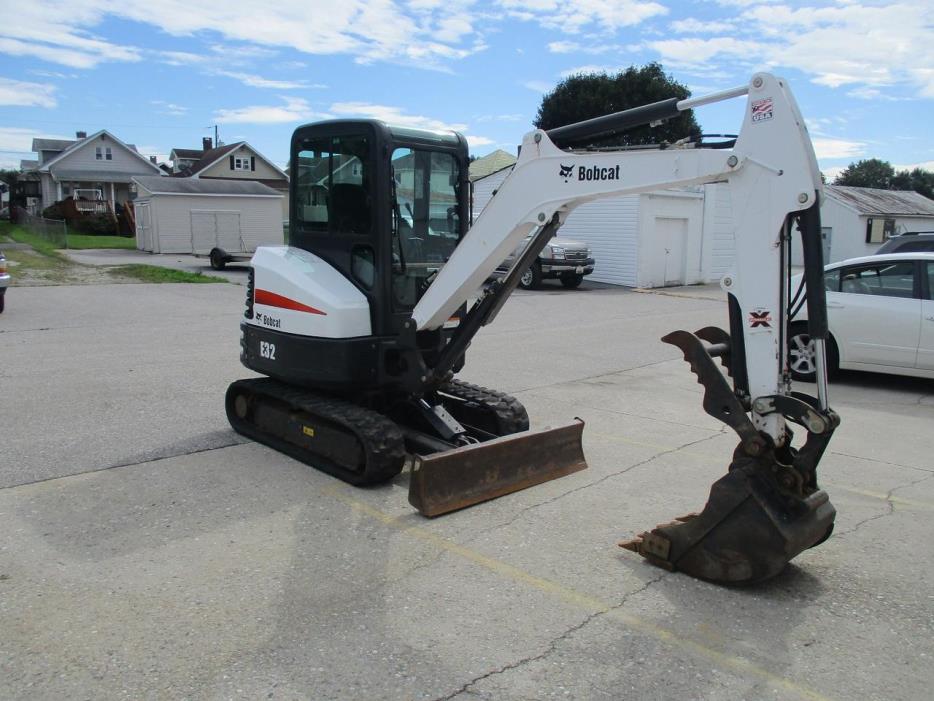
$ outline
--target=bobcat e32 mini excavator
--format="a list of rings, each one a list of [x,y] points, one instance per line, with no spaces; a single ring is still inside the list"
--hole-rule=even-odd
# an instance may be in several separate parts
[[[475,332],[492,321],[526,269],[576,206],[602,197],[718,182],[729,183],[734,214],[735,270],[721,280],[728,297],[730,330],[675,331],[661,339],[679,347],[704,390],[703,409],[735,430],[740,439],[727,474],[714,484],[703,512],[660,526],[623,544],[658,565],[716,582],[748,583],[774,576],[793,556],[830,536],[836,511],[816,482],[816,466],[839,420],[828,405],[823,346],[827,335],[819,211],[821,179],[804,122],[784,80],[757,73],[748,85],[698,98],[667,100],[524,137],[516,166],[472,226],[467,146],[463,135],[394,127],[375,120],[330,121],[298,127],[291,140],[290,246],[259,248],[252,261],[241,340],[242,364],[268,377],[235,381],[228,389],[225,408],[234,429],[356,486],[390,480],[411,458],[410,501],[424,515],[434,516],[584,469],[580,420],[549,430],[530,431],[527,413],[516,398],[454,379]],[[735,140],[714,144],[685,142],[663,148],[636,150],[574,149],[599,137],[676,116],[683,110],[748,94],[742,129]],[[809,323],[818,365],[817,398],[791,391],[786,355],[788,309],[802,296],[790,290],[790,250],[794,229],[802,234]],[[498,265],[529,236],[528,243],[506,275],[491,278]],[[805,428],[807,441],[794,449],[789,421]],[[717,357],[732,379],[732,388],[713,359]]]

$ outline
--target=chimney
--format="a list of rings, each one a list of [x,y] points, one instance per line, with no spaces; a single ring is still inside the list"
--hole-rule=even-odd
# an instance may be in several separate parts
[[[157,165],[157,157],[153,155],[152,155],[148,157],[150,158],[149,159],[152,164]]]
[[[76,138],[79,139],[83,139],[87,138],[87,132],[85,131],[77,131],[76,134]]]
[[[212,137],[203,137],[202,142],[202,150],[205,151],[211,150],[213,147]]]

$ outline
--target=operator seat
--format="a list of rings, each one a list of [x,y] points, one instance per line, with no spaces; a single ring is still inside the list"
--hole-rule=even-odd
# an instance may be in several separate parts
[[[351,183],[339,183],[332,185],[328,202],[330,227],[331,231],[362,234],[369,233],[370,217],[369,198],[363,186]]]

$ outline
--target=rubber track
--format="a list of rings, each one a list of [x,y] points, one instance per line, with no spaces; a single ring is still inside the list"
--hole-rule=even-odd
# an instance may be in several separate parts
[[[305,463],[355,485],[374,484],[390,480],[403,469],[405,457],[404,441],[401,431],[390,419],[376,412],[345,401],[323,396],[268,378],[238,380],[228,387],[228,418],[236,431],[287,454]],[[362,445],[366,456],[366,465],[362,473],[354,469],[346,469],[279,437],[266,434],[253,425],[237,418],[232,411],[231,392],[236,388],[246,388],[252,397],[265,396],[277,399],[296,409],[321,418],[347,431]]]
[[[526,409],[515,397],[505,393],[454,379],[440,387],[439,391],[469,402],[473,402],[495,413],[499,429],[499,435],[508,435],[529,429],[529,419]]]

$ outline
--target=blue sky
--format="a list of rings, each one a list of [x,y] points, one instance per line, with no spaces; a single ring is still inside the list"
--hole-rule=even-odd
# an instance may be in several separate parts
[[[543,94],[569,73],[616,69],[657,61],[696,95],[745,83],[756,70],[768,70],[788,78],[809,125],[821,166],[830,176],[855,159],[878,157],[901,167],[921,165],[934,171],[934,0],[858,2],[846,0],[775,3],[741,0],[671,2],[662,0],[278,0],[267,4],[253,0],[82,0],[78,2],[0,0],[0,167],[17,167],[35,136],[73,138],[75,130],[92,132],[105,128],[145,153],[166,158],[172,147],[198,148],[217,124],[222,142],[246,140],[280,166],[287,160],[290,133],[298,124],[329,118],[368,116],[418,127],[458,129],[466,134],[477,156],[501,147],[512,152],[530,126]],[[705,132],[736,132],[741,121],[742,99],[697,110],[696,115]]]

